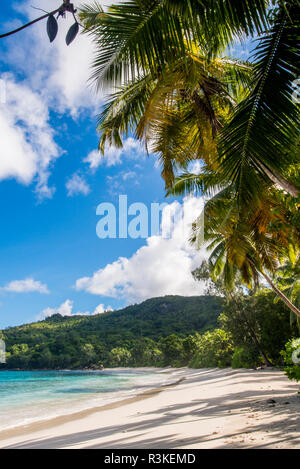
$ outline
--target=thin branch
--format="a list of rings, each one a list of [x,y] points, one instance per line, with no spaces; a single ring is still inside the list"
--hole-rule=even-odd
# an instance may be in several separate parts
[[[51,15],[53,15],[58,12],[63,8],[63,5],[61,6],[55,10],[40,17],[14,30],[4,34],[0,35],[0,39],[6,37],[7,37],[16,33],[36,23],[50,16]]]
[[[74,12],[72,12],[75,22],[79,24],[79,26],[81,26],[84,30],[84,26],[80,23],[79,22],[75,14],[77,11],[76,9]]]
[[[48,12],[47,11],[40,8],[36,7],[32,5],[31,4],[31,8],[35,9],[36,10],[41,11],[45,13],[50,13]]]

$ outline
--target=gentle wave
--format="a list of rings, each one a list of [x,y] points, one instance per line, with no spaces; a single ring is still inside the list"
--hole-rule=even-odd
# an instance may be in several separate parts
[[[74,413],[101,406],[133,396],[150,388],[164,385],[174,381],[174,376],[172,372],[162,373],[155,371],[128,369],[124,370],[86,371],[72,371],[68,370],[56,371],[0,371],[0,431],[11,428]]]

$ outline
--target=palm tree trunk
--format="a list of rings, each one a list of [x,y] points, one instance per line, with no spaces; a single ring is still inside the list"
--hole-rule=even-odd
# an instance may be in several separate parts
[[[249,258],[248,257],[248,261],[252,268],[258,273],[262,275],[274,291],[287,306],[293,312],[299,317],[300,317],[300,311],[284,294],[280,289],[276,287],[276,286],[268,275],[264,272],[260,270],[259,271],[253,261]]]
[[[246,315],[242,308],[239,308],[238,302],[236,300],[233,295],[229,294],[231,300],[235,303],[237,312],[239,313],[242,318],[242,321],[248,330],[252,340],[262,357],[266,366],[273,366],[273,365],[270,361],[266,355],[262,346],[261,345],[259,340]]]
[[[285,303],[288,308],[300,318],[300,311],[285,295],[281,290],[279,290],[268,275],[264,272],[262,270],[258,270],[256,266],[252,260],[248,258],[248,261],[251,266],[257,273],[261,274],[271,287],[279,298]]]
[[[263,272],[260,272],[271,287],[274,291],[288,307],[291,311],[293,311],[299,318],[300,316],[300,311],[276,286],[268,275]]]
[[[299,194],[299,189],[293,184],[289,181],[287,180],[276,171],[273,168],[271,172],[263,163],[259,162],[258,163],[259,165],[273,183],[279,188],[283,190],[293,196],[297,198]]]
[[[266,355],[260,343],[254,330],[250,324],[246,316],[246,315],[242,309],[239,311],[244,321],[247,326],[252,339],[263,358],[264,362],[266,366],[273,366],[273,365],[269,360]]]

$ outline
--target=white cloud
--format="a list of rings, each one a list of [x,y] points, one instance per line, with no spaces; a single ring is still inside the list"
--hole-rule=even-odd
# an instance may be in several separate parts
[[[50,317],[56,314],[59,314],[63,316],[73,316],[77,315],[90,316],[98,314],[102,314],[107,311],[114,311],[109,305],[106,309],[102,303],[98,305],[93,312],[83,312],[77,311],[79,312],[73,312],[74,304],[73,300],[68,299],[58,307],[52,308],[48,307],[43,310],[36,318],[38,320],[42,320],[48,317]]]
[[[122,177],[123,181],[127,181],[129,179],[133,179],[138,175],[133,171],[129,171],[124,173],[123,172]]]
[[[1,141],[0,160],[0,181],[11,177],[23,184],[30,185],[34,180],[39,198],[51,198],[56,188],[48,186],[51,165],[62,152],[54,140],[54,132],[49,123],[49,108],[58,113],[69,111],[73,117],[78,116],[81,111],[98,109],[103,96],[96,96],[87,82],[90,76],[94,50],[90,36],[79,34],[75,41],[68,47],[65,42],[66,33],[74,20],[71,14],[67,14],[65,19],[59,18],[59,32],[54,42],[50,44],[46,31],[46,19],[11,37],[6,43],[1,58],[24,79],[17,83],[12,76],[7,74],[0,77],[6,84],[6,103],[3,103],[3,87],[1,87],[0,106],[0,137]],[[14,5],[15,9],[30,19],[36,19],[42,13],[31,7],[32,0],[25,0]],[[46,11],[54,10],[53,0],[40,0],[38,7]],[[5,25],[8,30],[20,25],[20,20],[13,19]]]
[[[91,37],[85,34],[79,34],[69,47],[65,44],[65,39],[68,29],[75,22],[71,14],[67,14],[65,19],[60,17],[58,21],[59,29],[56,39],[50,44],[46,31],[46,20],[37,23],[14,37],[20,40],[12,41],[9,49],[9,53],[6,59],[25,72],[34,89],[41,89],[44,96],[55,108],[61,112],[68,110],[75,118],[81,110],[99,108],[100,103],[104,96],[100,94],[96,95],[94,87],[87,85],[91,74],[91,65],[93,61],[95,51]],[[24,14],[31,20],[37,18],[42,13],[32,8],[32,0],[27,0],[15,6],[16,9]],[[46,11],[54,10],[53,0],[39,0],[38,7]],[[76,4],[77,9],[83,4],[93,3],[92,0],[85,0]],[[34,60],[28,60],[28,55],[23,51],[29,51]],[[108,5],[113,2],[108,1],[104,5]]]
[[[79,175],[78,173],[74,173],[71,177],[66,183],[67,194],[68,196],[72,196],[80,194],[87,195],[90,191],[90,187],[83,176]]]
[[[77,280],[76,285],[77,290],[83,290],[91,294],[122,298],[129,302],[140,301],[152,297],[173,294],[188,296],[199,295],[203,293],[205,286],[200,282],[195,282],[190,272],[202,263],[207,254],[205,248],[198,251],[188,243],[188,234],[192,223],[202,210],[202,200],[194,197],[184,199],[184,209],[188,219],[188,225],[180,218],[175,223],[169,239],[159,236],[152,236],[147,239],[147,244],[139,249],[129,258],[121,257],[114,262],[97,271],[90,277],[84,277]],[[167,227],[169,210],[177,210],[180,205],[177,201],[163,209],[163,232]]]
[[[34,181],[36,182],[36,190],[41,198],[53,196],[54,188],[48,187],[49,168],[55,159],[60,155],[61,151],[54,140],[54,132],[49,123],[49,117],[48,108],[39,95],[31,90],[23,83],[16,83],[10,74],[2,74],[1,79],[6,83],[6,92],[5,101],[0,106],[0,139],[1,143],[0,156],[0,181],[9,178],[14,178],[22,184],[28,185]]]
[[[9,292],[20,293],[37,292],[42,293],[49,293],[49,291],[46,284],[44,284],[39,281],[37,281],[30,277],[27,278],[23,280],[16,280],[12,281],[5,286],[1,288],[1,290]]]
[[[123,192],[123,193],[126,192],[126,183],[129,179],[132,187],[132,183],[133,184],[137,186],[140,184],[139,180],[137,176],[137,173],[133,171],[121,171],[119,172],[113,176],[108,175],[106,177],[108,189],[108,193],[112,196],[114,196],[118,195]]]
[[[52,164],[63,152],[54,141],[54,132],[49,123],[49,109],[59,113],[68,112],[74,117],[85,111],[93,112],[99,109],[104,97],[101,93],[96,96],[95,92],[88,84],[95,50],[91,38],[87,35],[79,34],[71,45],[67,46],[65,42],[66,33],[74,20],[71,14],[67,14],[65,19],[59,18],[59,30],[55,41],[50,44],[46,31],[46,19],[11,37],[8,42],[1,58],[25,79],[17,83],[11,75],[0,76],[6,83],[7,93],[6,104],[2,103],[3,94],[2,89],[0,100],[0,136],[1,140],[0,163],[0,181],[9,178],[14,178],[20,183],[28,185],[35,181],[39,198],[51,198],[56,187],[49,187],[48,181]],[[108,166],[119,164],[126,153],[131,157],[139,151],[137,142],[129,138],[122,150],[110,148],[102,162]],[[25,0],[14,5],[15,9],[30,19],[38,18],[40,12],[32,8],[32,0]],[[50,12],[53,8],[53,0],[40,0],[38,7]],[[88,156],[90,167],[95,170],[99,165],[98,154],[92,152],[92,156]],[[5,25],[8,30],[20,24],[20,20],[13,19]],[[114,2],[106,1],[106,6]],[[87,192],[87,184],[83,190]],[[80,2],[87,3],[92,0]],[[78,8],[80,3],[75,3]]]
[[[105,312],[109,312],[113,311],[113,308],[111,306],[107,306],[105,309],[104,304],[99,304],[95,309],[93,313],[91,314],[94,315],[99,314],[103,314]]]
[[[83,159],[83,162],[88,163],[90,167],[91,170],[94,170],[98,168],[102,162],[103,156],[100,151],[96,150],[94,150],[90,152],[87,157]]]
[[[94,314],[103,314],[105,311],[104,304],[99,304],[95,309]]]
[[[200,174],[202,170],[203,166],[203,162],[200,160],[196,160],[192,162],[191,162],[188,169],[190,173],[196,174]]]
[[[130,137],[124,140],[122,148],[118,148],[113,146],[107,146],[103,156],[98,150],[94,150],[88,154],[88,155],[83,161],[89,164],[91,170],[96,170],[100,165],[104,165],[108,167],[115,166],[121,164],[125,158],[132,159],[139,159],[145,156],[145,151],[141,143],[133,138]]]
[[[49,308],[51,307],[46,308],[38,315],[36,319],[41,320],[51,316],[55,314],[60,314],[63,316],[70,316],[72,312],[73,306],[73,301],[72,301],[68,299],[66,301],[62,303],[59,307],[53,308]]]

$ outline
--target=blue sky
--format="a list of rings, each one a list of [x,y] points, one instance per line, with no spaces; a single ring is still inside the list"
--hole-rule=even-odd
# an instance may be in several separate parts
[[[0,102],[0,209],[1,219],[0,242],[0,328],[33,321],[57,312],[68,314],[101,312],[108,307],[115,309],[154,296],[169,294],[201,294],[203,287],[193,281],[190,271],[197,266],[203,257],[203,253],[195,253],[185,242],[174,239],[165,240],[158,236],[146,239],[99,239],[96,234],[96,226],[99,219],[95,208],[102,202],[111,202],[117,205],[119,194],[127,194],[129,203],[142,202],[150,207],[151,202],[165,202],[164,187],[154,156],[146,156],[139,144],[130,137],[126,140],[124,150],[110,149],[101,161],[97,152],[96,114],[100,112],[105,96],[95,94],[92,88],[87,86],[93,49],[88,37],[79,36],[68,48],[64,42],[64,37],[71,22],[61,21],[58,38],[50,45],[46,33],[46,23],[40,23],[12,37],[0,40],[0,84],[5,87],[5,102]],[[40,14],[30,6],[37,6],[49,11],[58,3],[53,0],[26,1],[0,3],[1,32],[5,32]],[[197,200],[183,201],[197,209]],[[168,203],[179,204],[169,198]]]

